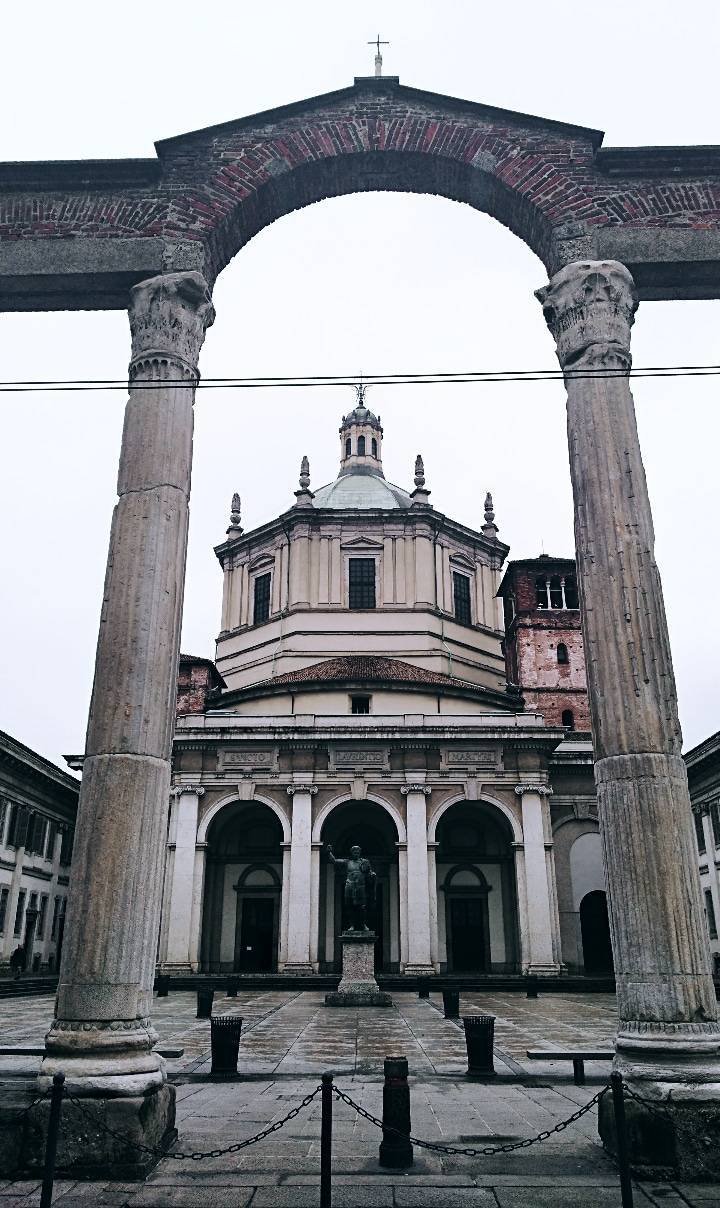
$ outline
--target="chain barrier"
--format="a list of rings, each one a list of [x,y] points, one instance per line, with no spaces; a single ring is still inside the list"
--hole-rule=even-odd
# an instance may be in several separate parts
[[[24,1108],[20,1110],[18,1114],[9,1119],[3,1121],[4,1125],[12,1125],[20,1123],[36,1107],[51,1094],[51,1088],[49,1088],[38,1096],[29,1104]]]
[[[236,1153],[264,1139],[273,1133],[278,1131],[310,1105],[322,1089],[319,1085],[280,1120],[274,1122],[253,1136],[223,1148],[218,1148],[205,1152],[168,1151],[148,1146],[114,1130],[94,1115],[73,1095],[67,1094],[65,1099],[78,1109],[82,1115],[103,1132],[117,1140],[149,1155],[162,1159],[200,1161],[207,1158],[218,1158],[232,1153]]]
[[[352,1108],[358,1114],[380,1129],[403,1137],[412,1144],[421,1148],[446,1155],[457,1155],[470,1157],[491,1156],[508,1153],[531,1146],[559,1133],[593,1109],[610,1089],[609,1084],[604,1087],[585,1105],[565,1120],[560,1122],[552,1128],[541,1132],[535,1136],[515,1142],[475,1149],[449,1146],[419,1139],[400,1130],[383,1124],[382,1120],[374,1116],[337,1087],[333,1087],[336,1098]]]

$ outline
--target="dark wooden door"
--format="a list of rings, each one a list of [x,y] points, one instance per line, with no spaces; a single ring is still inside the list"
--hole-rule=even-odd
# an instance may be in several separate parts
[[[245,897],[242,902],[241,943],[239,970],[245,972],[268,972],[274,969],[274,920],[275,900],[270,897]]]
[[[585,974],[596,975],[613,972],[613,959],[606,896],[603,891],[593,891],[585,896],[580,905],[580,915]]]
[[[450,928],[451,972],[486,971],[486,938],[484,932],[484,913],[482,900],[478,897],[451,897],[450,902]]]

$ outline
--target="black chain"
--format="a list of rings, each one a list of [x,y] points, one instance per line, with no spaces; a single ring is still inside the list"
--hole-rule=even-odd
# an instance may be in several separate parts
[[[321,1090],[320,1084],[302,1100],[300,1104],[290,1110],[285,1117],[273,1123],[253,1137],[232,1144],[224,1148],[220,1148],[205,1152],[198,1152],[167,1151],[148,1146],[114,1130],[87,1110],[77,1098],[68,1094],[67,1099],[97,1128],[127,1145],[161,1159],[169,1159],[199,1161],[209,1157],[218,1158],[241,1150],[260,1141],[279,1130],[291,1120],[298,1116],[315,1098]]]
[[[337,1087],[332,1087],[337,1098],[352,1108],[361,1116],[377,1127],[400,1136],[418,1147],[446,1155],[457,1155],[470,1157],[491,1156],[502,1154],[529,1147],[536,1143],[544,1141],[553,1135],[559,1133],[593,1109],[610,1089],[607,1084],[585,1105],[565,1120],[560,1122],[551,1129],[542,1131],[534,1137],[523,1139],[517,1142],[477,1149],[448,1146],[419,1139],[394,1127],[384,1125],[382,1121],[367,1111]]]
[[[4,1123],[9,1124],[16,1124],[23,1120],[37,1106],[50,1095],[52,1091],[52,1086],[40,1094],[29,1104],[24,1108],[20,1110],[18,1114],[9,1119],[5,1119]]]

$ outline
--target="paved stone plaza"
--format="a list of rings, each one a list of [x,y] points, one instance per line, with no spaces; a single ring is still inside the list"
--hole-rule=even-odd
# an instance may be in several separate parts
[[[608,1077],[608,1063],[587,1063],[587,1087],[575,1087],[570,1063],[532,1063],[526,1059],[526,1048],[610,1044],[616,1023],[613,996],[551,994],[530,1001],[520,994],[468,994],[462,998],[461,1012],[495,1014],[497,1081],[491,1085],[466,1082],[464,1038],[457,1024],[443,1019],[438,994],[426,1002],[413,994],[396,994],[394,1009],[335,1010],[324,1007],[322,993],[248,991],[231,1000],[217,994],[214,1012],[244,1015],[239,1067],[246,1079],[226,1083],[209,1081],[209,1024],[195,1019],[195,994],[179,993],[155,1001],[155,1021],[163,1047],[185,1049],[182,1056],[167,1063],[176,1086],[180,1151],[220,1148],[252,1135],[283,1115],[317,1085],[319,1073],[332,1069],[340,1087],[376,1116],[382,1112],[382,1062],[387,1053],[407,1056],[411,1075],[413,1133],[429,1140],[475,1147],[523,1138],[549,1128],[587,1102]],[[408,1173],[381,1171],[377,1161],[380,1133],[344,1104],[334,1104],[333,1203],[337,1208],[456,1208],[485,1205],[508,1208],[551,1205],[606,1206],[621,1204],[616,1170],[599,1145],[595,1110],[541,1145],[507,1155],[475,1159],[415,1151],[415,1163]],[[319,1099],[279,1132],[238,1154],[196,1162],[162,1161],[144,1184],[58,1182],[54,1201],[66,1208],[111,1205],[240,1208],[298,1208],[319,1203]],[[52,1000],[41,998],[0,1002],[3,1044],[40,1044],[51,1018]],[[702,1205],[719,1203],[718,1187],[646,1185],[636,1187],[636,1204]],[[39,1185],[33,1181],[0,1184],[0,1208],[39,1203]],[[39,1057],[0,1056],[3,1078],[26,1078],[38,1068]]]

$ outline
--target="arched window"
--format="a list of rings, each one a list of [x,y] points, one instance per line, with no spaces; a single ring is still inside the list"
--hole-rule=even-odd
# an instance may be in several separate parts
[[[357,452],[358,456],[364,456],[366,451],[365,447],[366,441],[364,436],[359,436],[357,443]]]
[[[351,455],[351,437],[347,437],[345,444],[345,456],[348,457]]]
[[[558,643],[557,650],[557,660],[558,664],[569,664],[569,659],[567,646],[563,643]]]
[[[572,710],[568,709],[562,712],[562,727],[568,730],[574,730],[574,715]]]
[[[378,451],[377,440],[373,437],[371,443],[372,456],[377,459]]]

